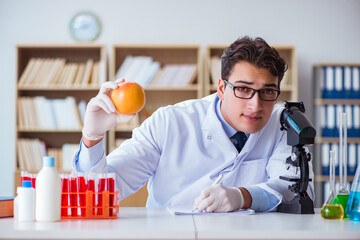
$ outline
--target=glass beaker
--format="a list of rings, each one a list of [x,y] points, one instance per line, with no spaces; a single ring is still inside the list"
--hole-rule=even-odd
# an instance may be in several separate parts
[[[347,201],[346,213],[350,219],[356,221],[360,221],[360,174],[360,163],[357,167],[357,168],[354,179],[352,185],[350,194],[348,202]]]
[[[340,124],[339,129],[339,148],[340,152],[339,171],[339,175],[340,187],[335,198],[333,199],[332,203],[335,204],[341,204],[344,210],[344,219],[348,219],[348,216],[346,214],[346,208],[350,192],[347,186],[347,114],[345,113],[340,113],[339,116],[339,120]]]
[[[341,204],[334,204],[333,201],[336,197],[335,192],[335,156],[334,151],[330,150],[330,159],[329,168],[330,166],[329,173],[329,183],[330,193],[328,198],[321,208],[321,216],[325,219],[342,219],[344,214],[344,210]]]

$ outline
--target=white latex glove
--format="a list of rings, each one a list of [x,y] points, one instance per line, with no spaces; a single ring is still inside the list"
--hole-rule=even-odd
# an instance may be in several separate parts
[[[198,210],[200,212],[204,210],[207,212],[229,212],[241,209],[244,204],[244,198],[239,188],[234,187],[230,188],[224,186],[220,184],[216,184],[216,185],[209,187],[201,192],[200,196],[195,199],[194,203],[193,208]]]
[[[136,114],[130,115],[119,114],[110,98],[111,90],[118,88],[118,83],[125,80],[117,80],[113,82],[106,82],[102,84],[99,93],[93,98],[89,102],[86,109],[84,120],[84,126],[82,132],[84,137],[90,140],[98,140],[104,137],[105,133],[109,130],[115,127],[117,124],[130,121]]]

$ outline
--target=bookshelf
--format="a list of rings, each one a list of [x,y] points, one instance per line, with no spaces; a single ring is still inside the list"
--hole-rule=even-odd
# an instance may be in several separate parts
[[[297,64],[295,48],[294,46],[278,45],[272,45],[286,61],[289,67],[281,83],[281,93],[279,97],[279,101],[283,101],[287,100],[292,101],[298,101],[298,85]],[[217,82],[220,77],[221,73],[220,66],[220,59],[223,52],[228,46],[226,45],[210,45],[206,47],[205,59],[204,76],[204,94],[206,95],[216,92]]]
[[[329,151],[334,149],[336,157],[336,180],[338,183],[339,165],[339,113],[346,112],[348,129],[347,134],[347,167],[348,183],[352,182],[356,168],[360,161],[360,96],[359,83],[360,63],[318,63],[313,66],[314,88],[314,110],[315,126],[317,133],[314,149],[314,162],[316,199],[315,206],[320,207],[328,197],[329,165]]]
[[[67,172],[71,167],[72,157],[75,146],[79,144],[82,133],[82,118],[87,102],[98,93],[100,84],[107,79],[106,71],[107,67],[106,50],[103,45],[87,44],[18,44],[16,48],[16,91],[17,111],[16,144],[17,148],[16,157],[15,188],[20,185],[20,171],[25,171],[37,173],[42,165],[42,156],[45,152],[56,157],[58,172]]]

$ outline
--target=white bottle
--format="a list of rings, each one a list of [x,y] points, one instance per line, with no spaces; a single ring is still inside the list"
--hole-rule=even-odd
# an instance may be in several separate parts
[[[34,221],[35,215],[35,191],[33,187],[32,189],[32,182],[30,181],[23,181],[22,186],[17,188],[18,200],[18,207],[18,216],[17,216],[19,221]]]
[[[36,221],[47,222],[59,221],[61,217],[61,180],[59,175],[55,167],[55,161],[54,157],[45,156],[43,159],[43,167],[38,174],[36,180],[36,200],[35,217]]]

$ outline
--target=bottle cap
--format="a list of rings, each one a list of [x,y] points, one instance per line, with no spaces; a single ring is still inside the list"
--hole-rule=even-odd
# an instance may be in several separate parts
[[[30,181],[23,181],[22,183],[22,187],[27,188],[32,188],[32,182]]]
[[[53,157],[48,156],[44,156],[43,159],[43,166],[46,167],[44,166],[49,167],[54,167],[55,165],[55,158]]]

